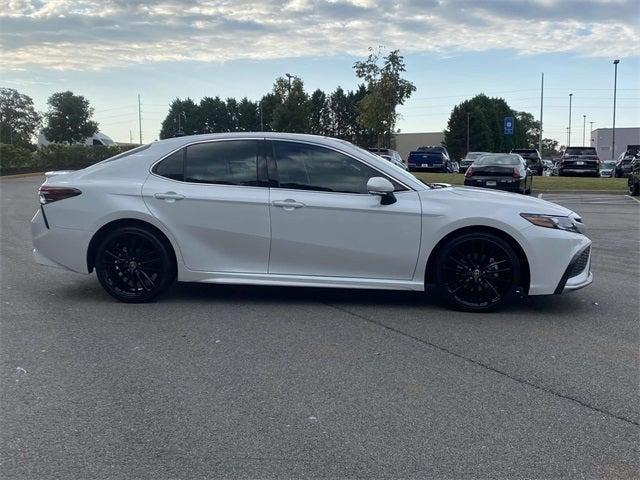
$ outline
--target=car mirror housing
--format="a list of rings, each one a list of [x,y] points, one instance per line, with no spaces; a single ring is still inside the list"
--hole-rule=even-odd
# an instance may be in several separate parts
[[[386,205],[390,204],[395,203],[396,199],[393,193],[394,191],[394,187],[392,183],[387,179],[383,177],[373,177],[368,180],[367,185],[367,190],[369,194],[373,195],[377,195],[381,197],[381,204]]]

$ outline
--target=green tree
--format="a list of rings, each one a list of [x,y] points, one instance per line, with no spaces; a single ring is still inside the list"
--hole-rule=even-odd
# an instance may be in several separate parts
[[[98,131],[98,124],[90,118],[93,116],[94,109],[90,106],[89,101],[82,96],[76,95],[69,91],[52,94],[48,100],[49,110],[45,115],[46,121],[46,125],[43,132],[50,142],[59,143],[73,143],[82,142],[88,137],[90,137]]]
[[[515,136],[516,134],[517,147],[524,148],[537,148],[540,134],[540,122],[535,120],[534,116],[528,112],[517,112],[515,117],[516,121],[516,129]]]
[[[368,92],[365,84],[360,84],[355,91],[350,91],[348,95],[349,101],[351,105],[349,122],[352,126],[353,130],[353,142],[364,148],[372,147],[377,145],[377,136],[375,131],[362,125],[358,120],[359,114],[360,113],[359,108],[360,103],[366,96]]]
[[[557,140],[548,138],[542,138],[542,150],[540,153],[542,157],[551,157],[551,158],[560,156],[562,148]]]
[[[328,117],[329,123],[327,126],[327,132],[334,137],[346,140],[351,140],[353,130],[351,122],[353,119],[352,110],[353,106],[344,91],[341,87],[337,87],[335,91],[331,94],[327,100]]]
[[[204,133],[211,133],[226,132],[231,129],[231,120],[227,108],[226,103],[217,96],[215,98],[209,97],[203,97],[200,102],[199,107],[199,115],[200,131]]]
[[[258,104],[249,100],[245,96],[238,104],[238,131],[252,132],[259,131],[260,127],[260,122]]]
[[[0,143],[12,144],[19,146],[29,146],[42,120],[41,115],[35,111],[32,100],[29,96],[19,93],[17,90],[9,88],[0,88]]]
[[[309,97],[304,90],[304,86],[302,80],[298,78],[294,78],[289,87],[289,81],[281,77],[276,80],[272,94],[281,99],[281,102],[275,106],[272,119],[272,127],[274,131],[297,133],[304,133],[308,132],[310,107]]]
[[[236,99],[231,97],[226,99],[226,106],[228,114],[230,121],[230,126],[229,131],[238,131],[239,123],[239,108],[238,103]]]
[[[447,124],[444,142],[453,158],[462,158],[467,152],[467,114],[469,114],[469,151],[507,152],[513,148],[530,146],[528,142],[538,134],[536,128],[537,122],[533,121],[533,116],[524,112],[516,112],[501,98],[491,98],[483,94],[479,94],[472,98],[464,101],[453,108]],[[515,117],[515,127],[513,135],[504,135],[504,117]]]
[[[326,95],[322,90],[318,89],[312,93],[310,100],[309,132],[309,133],[317,135],[326,135],[327,131],[325,114],[327,106],[327,100]]]
[[[268,93],[262,97],[259,103],[259,112],[261,119],[261,131],[264,127],[264,131],[274,131],[273,124],[273,118],[276,108],[282,101],[281,97],[277,94],[273,93]]]
[[[176,98],[170,105],[169,111],[162,123],[160,134],[161,139],[174,137],[184,135],[189,135],[201,133],[204,125],[202,115],[199,106],[193,102],[190,98],[183,100]]]
[[[382,50],[370,48],[370,53],[366,60],[356,62],[353,67],[357,76],[365,81],[367,85],[367,94],[359,103],[360,114],[358,118],[363,127],[370,129],[376,134],[378,146],[389,145],[398,119],[396,108],[404,103],[416,89],[415,85],[401,76],[406,70],[403,58],[397,50],[393,50],[385,57],[381,57]]]

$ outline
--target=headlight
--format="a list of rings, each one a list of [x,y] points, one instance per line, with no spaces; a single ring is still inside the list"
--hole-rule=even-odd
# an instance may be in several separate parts
[[[570,217],[566,216],[559,216],[540,214],[521,213],[520,216],[537,226],[548,228],[557,229],[578,233],[582,233],[582,223],[578,225],[577,221]]]

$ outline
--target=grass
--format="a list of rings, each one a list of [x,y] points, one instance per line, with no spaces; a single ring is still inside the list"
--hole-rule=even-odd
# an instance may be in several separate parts
[[[533,191],[561,191],[565,190],[586,191],[607,191],[621,193],[626,193],[627,187],[627,178],[577,177],[533,176]],[[463,185],[464,181],[464,175],[456,173],[434,173],[412,172],[416,177],[429,183],[438,182],[456,185]]]

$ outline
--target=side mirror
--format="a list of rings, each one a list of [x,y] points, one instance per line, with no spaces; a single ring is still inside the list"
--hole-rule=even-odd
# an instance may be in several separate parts
[[[373,195],[377,195],[381,197],[381,205],[387,205],[392,204],[396,202],[396,199],[393,193],[394,191],[394,187],[392,183],[387,179],[383,177],[373,177],[368,180],[367,185],[367,190],[369,194]]]

